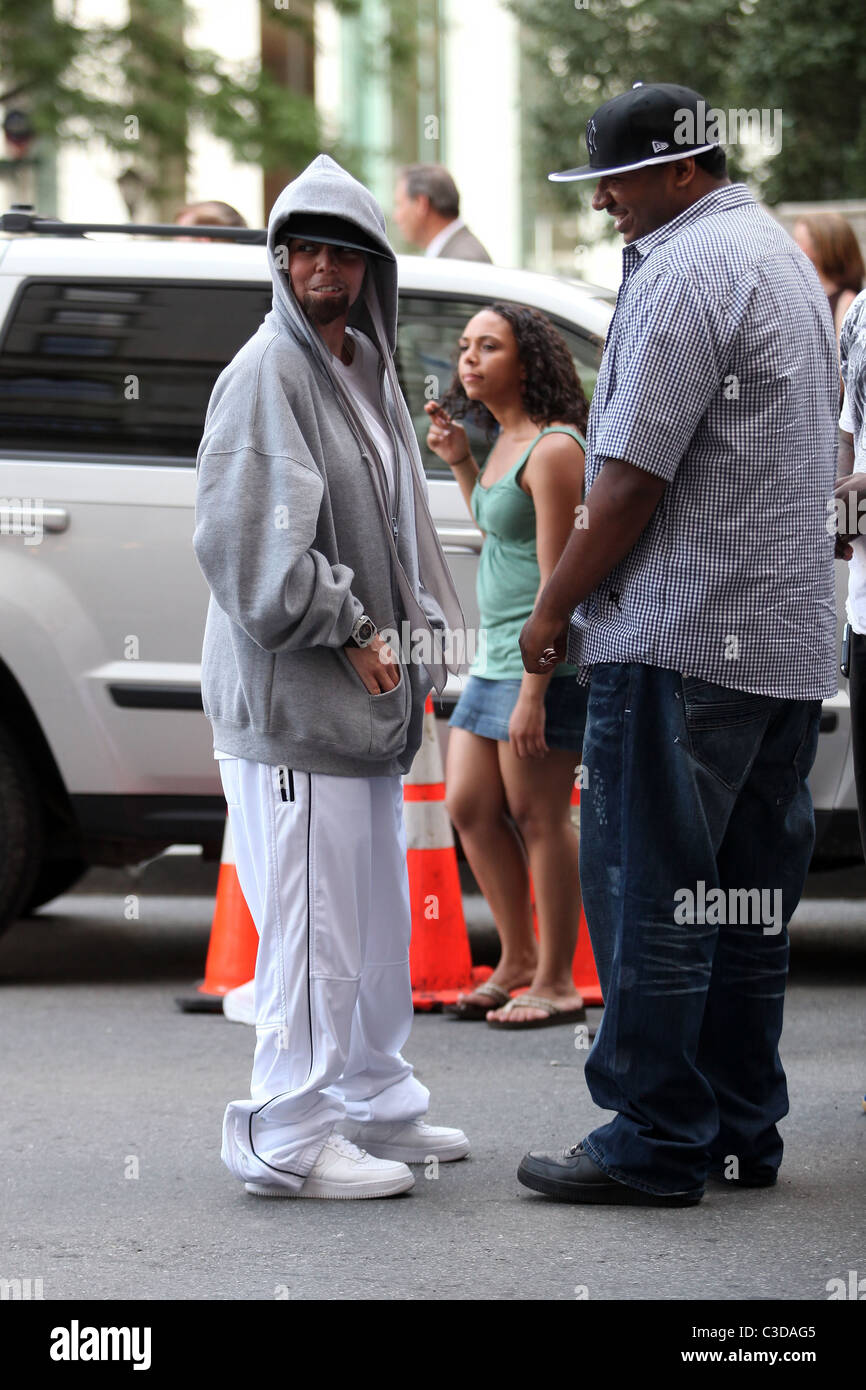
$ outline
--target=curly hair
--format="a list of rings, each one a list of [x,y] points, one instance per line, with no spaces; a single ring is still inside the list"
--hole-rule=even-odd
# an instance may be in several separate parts
[[[497,301],[485,307],[507,321],[515,336],[519,360],[526,372],[521,388],[522,403],[529,418],[543,427],[555,421],[573,424],[585,436],[589,406],[567,344],[547,316],[537,310],[517,304]],[[456,370],[453,379],[441,402],[447,413],[456,419],[468,416],[492,436],[498,426],[495,418],[483,404],[468,399]],[[455,364],[460,355],[457,349],[454,355]]]

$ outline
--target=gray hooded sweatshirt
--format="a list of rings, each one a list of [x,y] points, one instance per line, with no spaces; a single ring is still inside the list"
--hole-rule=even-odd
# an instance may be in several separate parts
[[[421,740],[424,699],[432,684],[441,693],[451,667],[441,657],[451,648],[443,636],[463,628],[463,615],[432,520],[415,432],[396,377],[397,268],[379,205],[365,188],[327,155],[320,155],[280,194],[268,222],[268,255],[274,287],[273,305],[262,324],[218,378],[211,396],[197,462],[195,553],[211,592],[202,652],[202,697],[217,749],[239,757],[305,771],[347,776],[395,776],[407,771]],[[371,338],[379,353],[382,407],[394,442],[397,465],[394,507],[390,508],[384,466],[362,417],[333,368],[331,353],[304,313],[275,254],[275,237],[290,215],[301,212],[341,216],[355,224],[383,250],[385,259],[369,254],[362,292],[349,312],[348,323]],[[401,681],[392,691],[370,695],[343,649],[357,617],[365,611],[381,630],[409,623],[413,645],[401,652]]]

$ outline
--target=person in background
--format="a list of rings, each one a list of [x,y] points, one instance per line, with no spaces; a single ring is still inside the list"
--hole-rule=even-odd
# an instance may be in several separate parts
[[[524,307],[496,302],[470,319],[460,340],[457,374],[441,404],[428,403],[431,425],[427,445],[451,466],[470,511],[485,536],[477,578],[483,645],[450,722],[446,775],[446,800],[472,870],[491,907],[503,948],[492,978],[456,1002],[457,1017],[484,1020],[499,1028],[534,1028],[585,1020],[584,1005],[571,977],[581,905],[577,842],[570,819],[571,795],[582,743],[587,696],[577,685],[575,667],[561,666],[546,676],[524,672],[517,638],[540,590],[563,551],[582,498],[585,426],[588,406],[567,345],[544,314]],[[498,424],[498,435],[480,472],[459,419],[476,403],[490,431]],[[538,919],[538,943],[534,937],[529,875],[531,869]],[[512,990],[529,985],[529,991],[509,999]]]
[[[866,527],[861,519],[866,508],[866,290],[855,299],[843,321],[840,344],[844,396],[839,424],[839,447],[835,495],[839,517],[836,547],[836,557],[850,561],[846,612],[848,627],[848,668],[853,762],[861,842],[866,857],[866,536],[862,532]]]
[[[863,286],[866,269],[856,236],[850,224],[840,213],[822,212],[802,216],[794,223],[793,238],[814,265],[829,301],[838,343],[843,319]]]
[[[233,207],[227,203],[217,200],[210,200],[188,204],[180,209],[175,218],[175,224],[183,226],[207,226],[244,227],[248,225],[242,215]]]
[[[467,227],[459,213],[460,199],[457,187],[450,173],[441,165],[420,163],[404,167],[400,172],[395,189],[394,218],[406,241],[424,249],[424,256],[454,258],[490,263],[491,258],[482,244]]]

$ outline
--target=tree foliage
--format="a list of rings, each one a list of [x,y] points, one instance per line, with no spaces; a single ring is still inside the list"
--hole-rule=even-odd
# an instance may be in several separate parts
[[[550,206],[546,185],[546,171],[586,163],[584,127],[594,108],[639,80],[676,82],[697,89],[715,109],[782,109],[782,149],[750,172],[766,200],[862,197],[866,162],[866,60],[862,39],[862,12],[847,0],[704,0],[589,0],[585,8],[560,0],[504,0],[520,21],[528,79],[522,105],[528,128],[527,148],[539,198]],[[580,184],[557,188],[557,206],[577,205]],[[743,149],[727,147],[735,176],[741,174],[748,157]]]
[[[117,24],[84,22],[73,13],[57,15],[50,0],[0,0],[0,104],[26,110],[37,132],[55,143],[102,138],[111,149],[131,151],[127,117],[133,113],[150,148],[161,158],[187,159],[189,125],[199,122],[229,143],[237,157],[268,169],[286,166],[302,167],[323,145],[315,104],[304,94],[292,91],[257,64],[245,64],[188,42],[191,8],[181,0],[132,0],[127,21]],[[259,0],[269,22],[312,34],[312,5],[279,8],[270,0]],[[342,14],[356,13],[361,0],[333,0]]]
[[[782,152],[769,164],[763,190],[768,201],[861,198],[866,196],[866,52],[863,41],[863,11],[849,0],[823,0],[819,6],[812,0],[755,0],[740,26],[744,40],[738,63],[738,90],[751,96],[748,104],[782,109],[784,120]]]

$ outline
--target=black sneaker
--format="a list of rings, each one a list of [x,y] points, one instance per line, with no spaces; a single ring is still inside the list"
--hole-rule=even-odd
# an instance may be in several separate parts
[[[584,1150],[582,1145],[578,1144],[555,1155],[531,1152],[524,1157],[518,1169],[518,1180],[525,1186],[561,1201],[578,1203],[638,1205],[668,1207],[694,1205],[701,1201],[702,1193],[654,1194],[625,1184],[605,1174]]]

